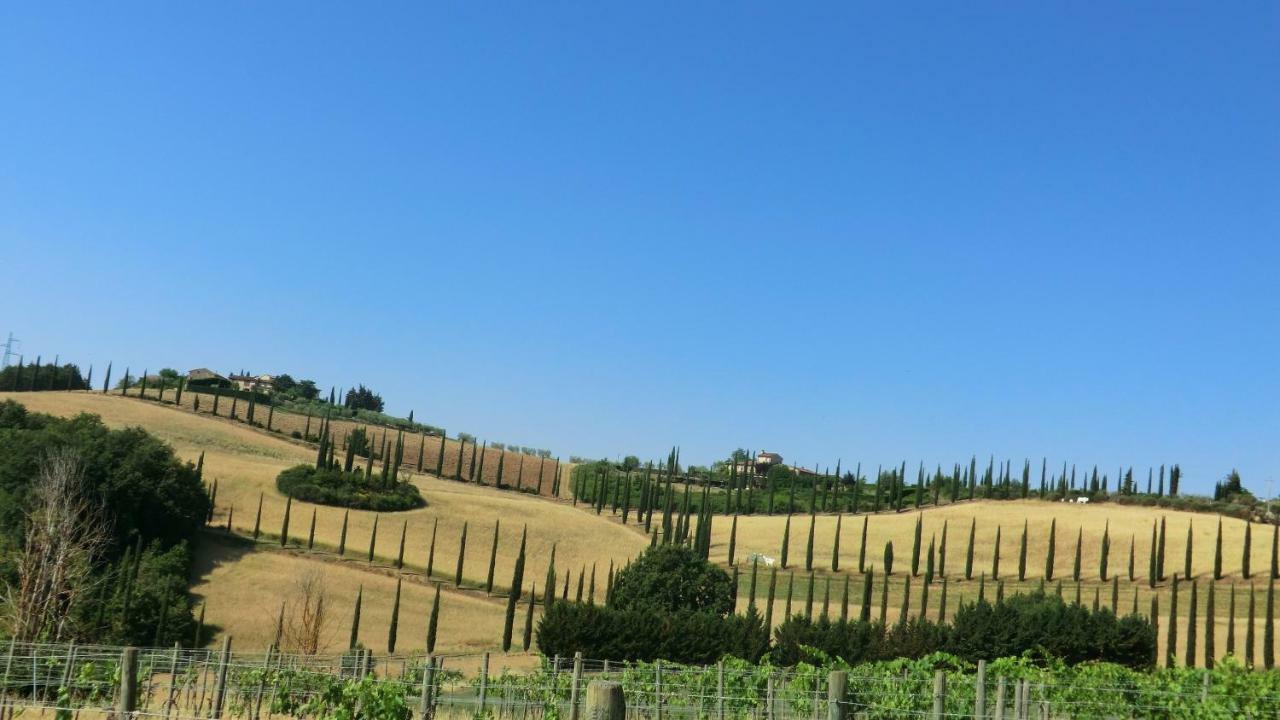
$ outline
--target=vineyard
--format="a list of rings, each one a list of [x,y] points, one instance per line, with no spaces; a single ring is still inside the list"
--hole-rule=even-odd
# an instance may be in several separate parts
[[[776,719],[943,717],[1164,718],[1228,718],[1273,716],[1280,711],[1280,672],[1251,672],[1228,660],[1213,670],[1167,669],[1144,674],[1105,664],[1065,665],[1014,657],[974,666],[947,656],[849,666],[839,662],[783,668],[731,660],[705,667],[657,663],[617,664],[573,658],[549,658],[532,672],[489,671],[489,654],[482,655],[478,672],[460,672],[475,659],[440,655],[378,656],[359,648],[334,657],[230,652],[229,643],[213,650],[10,644],[4,650],[2,706],[10,712],[54,712],[58,717],[119,711],[164,718],[368,718],[453,717],[570,720],[582,717],[588,684],[607,679],[621,684],[628,715],[648,720],[749,718]]]

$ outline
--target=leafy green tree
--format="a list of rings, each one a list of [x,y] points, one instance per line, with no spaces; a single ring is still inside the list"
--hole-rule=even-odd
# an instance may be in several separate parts
[[[654,608],[669,612],[685,611],[706,612],[724,615],[732,611],[734,591],[728,574],[699,556],[690,548],[674,545],[666,545],[647,549],[633,562],[616,573],[608,605],[620,609]]]

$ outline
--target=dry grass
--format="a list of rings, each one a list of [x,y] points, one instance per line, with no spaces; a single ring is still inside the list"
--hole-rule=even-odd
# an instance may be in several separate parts
[[[601,587],[610,563],[620,566],[647,546],[645,537],[606,518],[595,517],[559,501],[416,474],[413,479],[429,503],[426,509],[379,515],[374,569],[385,568],[398,554],[401,531],[405,530],[405,567],[419,574],[425,569],[432,530],[438,521],[434,577],[453,579],[462,525],[469,524],[463,583],[474,587],[485,584],[495,521],[501,521],[494,587],[503,589],[509,584],[522,528],[528,527],[526,583],[544,581],[551,547],[556,546],[556,564],[561,573],[597,565]],[[284,468],[314,460],[314,450],[240,424],[116,395],[52,392],[11,394],[0,393],[0,399],[11,397],[34,411],[69,417],[84,411],[98,415],[111,427],[142,426],[171,444],[180,457],[192,460],[205,451],[205,478],[218,483],[214,526],[223,526],[233,508],[232,524],[238,534],[252,534],[259,497],[263,497],[261,532],[279,538],[286,498],[275,490],[275,477]],[[338,547],[345,510],[296,502],[292,509],[290,535],[294,546],[305,544],[313,509],[316,514],[316,544],[330,549]],[[367,555],[376,513],[351,510],[345,552],[355,573]],[[260,637],[253,630],[243,631],[239,625],[263,620],[238,614],[226,627],[238,638]],[[500,643],[500,630],[489,636],[488,648]],[[490,608],[500,623],[503,606],[499,602]],[[252,586],[238,589],[233,585],[227,592],[250,592]],[[253,553],[238,561],[248,563]]]

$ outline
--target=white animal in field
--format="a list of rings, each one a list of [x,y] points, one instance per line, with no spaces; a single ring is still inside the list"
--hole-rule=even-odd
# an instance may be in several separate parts
[[[757,562],[761,565],[768,567],[772,567],[776,564],[776,560],[774,558],[758,553],[752,553],[747,558],[748,565]]]
[[[1078,504],[1089,504],[1089,498],[1081,496],[1076,498],[1074,502]]]

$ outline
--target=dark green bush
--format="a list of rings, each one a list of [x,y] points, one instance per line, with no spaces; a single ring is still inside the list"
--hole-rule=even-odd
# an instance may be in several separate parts
[[[723,616],[710,612],[685,611],[667,612],[652,608],[620,609],[589,604],[556,602],[537,625],[537,645],[543,655],[568,657],[579,651],[586,657],[619,661],[643,661],[664,660],[690,664],[711,664],[728,655],[754,662],[758,661],[768,647],[768,636],[761,617],[752,610],[746,615]]]
[[[417,487],[408,482],[386,483],[377,474],[366,481],[363,472],[345,473],[341,469],[319,470],[310,465],[299,465],[280,472],[276,483],[279,491],[299,500],[320,504],[383,512],[401,511],[422,507],[426,504]]]
[[[723,616],[732,611],[734,604],[734,589],[729,575],[723,570],[704,560],[690,548],[676,545],[660,545],[646,550],[632,563],[616,574],[609,598],[609,606],[618,609],[649,609],[668,612],[707,612]]]

